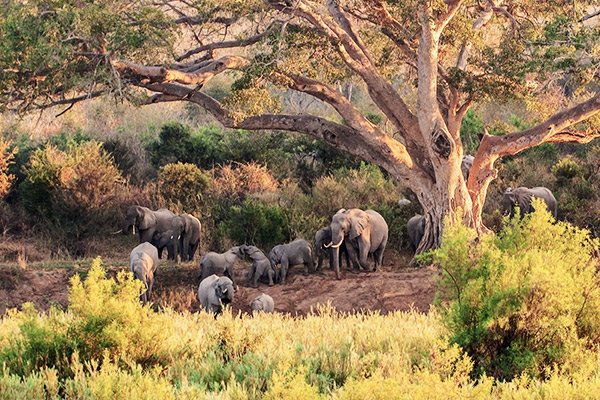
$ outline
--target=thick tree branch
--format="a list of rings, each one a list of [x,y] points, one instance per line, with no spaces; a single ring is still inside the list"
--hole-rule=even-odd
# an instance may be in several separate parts
[[[448,10],[444,13],[438,16],[438,18],[435,29],[439,33],[441,33],[452,19],[464,1],[465,0],[445,0],[446,5],[447,3]]]
[[[416,181],[422,184],[429,181],[428,175],[414,164],[403,145],[389,136],[377,137],[361,134],[351,127],[333,122],[320,117],[305,115],[267,114],[249,117],[239,121],[231,117],[229,111],[223,108],[220,102],[205,94],[180,85],[169,83],[149,83],[140,85],[159,94],[153,96],[147,101],[154,103],[158,102],[187,100],[198,104],[209,112],[225,127],[232,128],[254,130],[284,130],[305,133],[322,139],[333,146],[381,166],[396,176],[405,178],[406,185],[414,185]]]
[[[246,58],[238,56],[226,56],[211,62],[194,72],[187,72],[163,67],[145,66],[140,65],[127,61],[116,59],[110,60],[112,66],[117,70],[123,72],[130,72],[138,76],[150,78],[153,82],[176,82],[186,84],[204,85],[215,76],[229,69],[241,69],[250,64]]]

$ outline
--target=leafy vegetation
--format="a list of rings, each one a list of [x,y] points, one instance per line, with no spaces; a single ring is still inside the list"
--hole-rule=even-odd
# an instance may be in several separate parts
[[[563,373],[581,373],[592,376],[597,367],[594,360],[596,349],[600,342],[600,275],[597,270],[597,254],[600,244],[597,239],[591,239],[588,232],[562,222],[555,223],[543,201],[536,199],[534,203],[536,211],[523,217],[515,216],[497,236],[484,236],[477,239],[474,231],[459,224],[447,226],[442,247],[434,253],[434,261],[440,264],[443,276],[438,301],[442,306],[442,315],[451,333],[450,341],[461,346],[474,362],[474,375],[479,376],[484,374],[510,380],[525,373],[535,377],[548,377],[556,367]]]

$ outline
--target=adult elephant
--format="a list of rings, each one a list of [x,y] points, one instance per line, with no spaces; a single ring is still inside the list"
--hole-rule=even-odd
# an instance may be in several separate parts
[[[424,216],[417,214],[408,220],[407,225],[407,232],[414,250],[416,251],[419,245],[424,234],[426,221]]]
[[[209,252],[204,255],[200,263],[200,279],[203,280],[209,276],[214,274],[227,277],[235,284],[233,264],[245,255],[239,246],[234,246],[224,253]]]
[[[146,207],[134,205],[129,208],[122,225],[122,233],[125,234],[135,233],[136,227],[139,233],[140,243],[147,242],[152,242],[155,233],[157,232],[161,233],[170,229],[172,221],[175,217],[174,213],[166,209],[161,209],[154,211]]]
[[[202,308],[207,312],[213,313],[215,317],[222,312],[222,304],[230,304],[233,302],[234,294],[233,282],[228,277],[219,277],[216,275],[212,275],[201,281],[198,290],[198,299]]]
[[[189,214],[184,213],[176,216],[173,219],[170,227],[177,239],[175,247],[175,260],[177,259],[177,255],[180,255],[181,261],[192,261],[195,253],[200,244],[201,228],[201,223],[197,218]]]
[[[361,267],[368,271],[367,259],[369,254],[374,254],[374,271],[382,265],[383,255],[388,239],[388,225],[382,216],[374,210],[368,210],[364,211],[357,208],[348,210],[340,210],[332,217],[332,221],[330,225],[332,234],[332,241],[329,245],[334,249],[334,254],[333,259],[336,278],[340,280],[339,267],[339,248],[345,240],[347,242],[346,247],[353,265]]]
[[[553,217],[556,219],[557,215],[557,205],[555,197],[549,189],[545,187],[535,187],[531,188],[523,187],[519,187],[515,189],[508,188],[503,195],[501,202],[501,206],[503,214],[513,215],[515,206],[520,208],[521,216],[534,211],[531,202],[533,197],[542,199],[546,204]]]
[[[327,256],[329,263],[330,268],[333,269],[333,255],[334,249],[329,245],[332,240],[331,231],[331,227],[327,226],[317,231],[315,235],[315,250],[318,256],[317,264],[316,268],[317,272],[322,266],[324,257]],[[349,256],[345,246],[341,246],[339,249],[340,253],[340,259],[346,258],[346,268],[350,268]]]
[[[130,269],[134,276],[134,278],[142,281],[146,289],[139,298],[145,306],[152,293],[152,288],[159,262],[157,248],[149,242],[143,242],[133,249],[130,254]]]
[[[284,285],[289,267],[302,264],[304,267],[303,272],[304,276],[308,275],[309,268],[314,271],[313,249],[310,243],[303,239],[298,238],[289,243],[273,247],[269,254],[269,259],[272,267],[276,270],[278,265],[281,264],[280,283]]]

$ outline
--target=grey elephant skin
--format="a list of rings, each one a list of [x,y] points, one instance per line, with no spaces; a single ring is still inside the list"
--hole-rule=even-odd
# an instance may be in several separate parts
[[[173,231],[177,238],[175,245],[175,259],[180,256],[181,261],[192,261],[200,243],[201,231],[201,223],[197,218],[189,214],[184,213],[174,217],[171,224],[171,230]]]
[[[152,242],[155,233],[157,232],[161,233],[171,229],[171,224],[175,214],[166,209],[161,209],[154,211],[146,207],[134,205],[129,208],[122,225],[122,233],[124,234],[135,233],[136,227],[139,232],[140,243],[147,242]]]
[[[209,252],[204,255],[200,263],[200,279],[203,280],[209,276],[214,274],[228,277],[235,284],[233,264],[244,256],[239,246],[234,246],[224,253]]]
[[[461,163],[461,171],[463,175],[465,181],[467,181],[469,176],[470,170],[472,167],[474,159],[474,157],[470,155],[464,155],[462,160]]]
[[[175,260],[175,249],[177,238],[173,230],[170,229],[164,232],[155,232],[152,242],[157,248],[158,250],[159,259],[162,258],[162,253],[165,248],[167,249],[167,260]]]
[[[420,243],[423,236],[424,236],[425,226],[426,221],[424,216],[417,214],[409,219],[407,223],[407,230],[409,238],[413,247],[413,250],[416,251]]]
[[[507,189],[502,197],[501,204],[502,213],[505,214],[513,215],[515,207],[519,207],[522,216],[526,214],[534,211],[531,202],[533,197],[542,199],[546,204],[553,217],[556,219],[557,215],[557,203],[555,197],[549,189],[544,187],[535,187],[531,188],[523,187],[519,187],[515,189]]]
[[[252,261],[252,265],[248,273],[246,281],[246,286],[258,287],[258,281],[260,280],[268,282],[269,286],[273,286],[274,282],[278,279],[278,270],[272,266],[271,261],[266,257],[262,251],[255,246],[248,246],[244,245],[239,247],[244,255],[248,257]]]
[[[270,313],[274,313],[274,301],[272,297],[264,293],[258,296],[251,302],[250,307],[253,313],[253,314],[259,312]]]
[[[207,312],[212,313],[216,316],[222,312],[222,305],[232,303],[234,296],[234,290],[232,281],[226,277],[219,277],[213,274],[214,275],[209,276],[200,283],[198,290],[198,299],[202,308]]]
[[[340,210],[332,217],[332,221],[330,225],[332,234],[332,242],[330,245],[334,250],[334,270],[337,279],[341,279],[339,272],[339,248],[343,242],[347,241],[346,245],[349,255],[354,267],[358,270],[359,266],[368,271],[368,255],[373,253],[374,259],[374,271],[382,264],[384,252],[387,244],[388,236],[388,225],[382,216],[374,210],[363,210],[355,208],[348,210]]]
[[[318,257],[316,269],[318,271],[322,266],[324,257],[327,257],[329,261],[329,265],[332,270],[333,268],[333,257],[334,249],[329,245],[332,241],[331,231],[331,227],[327,226],[317,231],[315,235],[315,250]],[[346,262],[346,268],[350,268],[349,256],[345,246],[339,246],[340,256],[340,260],[345,258]]]
[[[276,269],[279,264],[281,264],[280,281],[281,284],[285,284],[288,271],[291,266],[298,265],[304,265],[303,274],[308,275],[309,268],[313,271],[315,271],[312,246],[309,242],[303,239],[296,239],[289,243],[275,246],[269,253],[269,259],[273,268]]]
[[[145,284],[146,289],[139,299],[145,304],[147,303],[152,293],[152,289],[156,273],[159,263],[158,252],[155,246],[147,242],[143,242],[133,249],[130,254],[130,269],[133,274],[135,279],[141,280]]]

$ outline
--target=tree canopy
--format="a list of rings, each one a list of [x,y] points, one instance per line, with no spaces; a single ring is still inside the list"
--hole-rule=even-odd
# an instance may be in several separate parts
[[[599,50],[598,12],[593,1],[471,0],[179,0],[28,0],[3,0],[0,12],[0,93],[2,111],[12,110],[22,112],[62,105],[65,112],[75,102],[109,93],[141,104],[183,100],[200,105],[226,127],[298,131],[317,137],[336,147],[383,167],[415,192],[424,209],[428,226],[419,251],[439,245],[444,216],[461,216],[468,225],[486,232],[481,217],[488,186],[496,175],[495,160],[542,143],[568,141],[584,143],[599,135],[594,121],[600,108],[600,93],[596,84]],[[539,111],[537,126],[497,137],[484,132],[467,182],[459,168],[464,152],[459,131],[466,112],[477,103],[492,100],[499,105],[510,98]],[[280,99],[285,91],[298,92],[327,104],[336,116],[291,112]],[[372,109],[382,116],[386,123],[375,123],[366,110],[352,101],[347,85],[364,86]],[[205,89],[210,80],[226,72],[232,72],[224,99]]]

